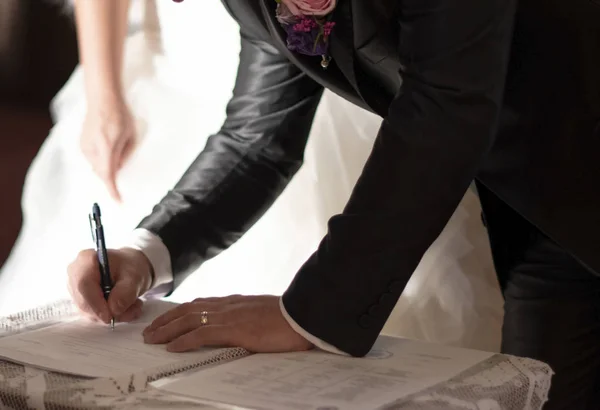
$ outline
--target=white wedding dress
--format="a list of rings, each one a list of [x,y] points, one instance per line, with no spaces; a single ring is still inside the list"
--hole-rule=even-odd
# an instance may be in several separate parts
[[[168,0],[138,0],[133,3],[130,17],[132,32],[126,43],[125,85],[128,101],[137,121],[139,148],[119,175],[118,182],[124,201],[120,206],[112,200],[81,154],[78,141],[86,108],[81,68],[77,69],[51,105],[56,124],[33,162],[27,175],[22,202],[24,225],[12,253],[0,272],[0,316],[69,296],[66,287],[66,267],[80,249],[93,246],[87,216],[93,202],[101,204],[108,245],[113,248],[125,244],[130,232],[174,184],[203,147],[209,135],[218,130],[225,117],[225,106],[230,96],[237,68],[239,45],[238,28],[218,0],[175,2]],[[369,153],[381,119],[356,107],[327,91],[320,106],[307,148],[305,164],[267,214],[240,240],[229,249],[206,263],[173,293],[172,300],[183,301],[197,297],[233,294],[282,293],[299,267],[317,246],[325,231],[328,218],[341,211]],[[493,350],[498,350],[502,308],[502,300],[496,282],[476,196],[469,191],[445,230],[425,256],[387,324],[384,332],[443,343]]]

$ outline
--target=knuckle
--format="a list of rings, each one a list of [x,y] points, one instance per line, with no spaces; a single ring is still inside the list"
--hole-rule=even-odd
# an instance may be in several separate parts
[[[122,258],[121,251],[119,250],[112,249],[108,249],[107,252],[108,259],[109,263],[113,265],[119,263]]]
[[[200,316],[198,313],[194,312],[189,312],[182,316],[182,324],[186,325],[190,325],[195,324],[200,322]]]
[[[86,281],[82,280],[78,281],[77,281],[75,285],[76,292],[81,295],[85,295],[87,293],[87,289],[88,287]]]
[[[76,272],[76,268],[75,261],[67,266],[67,273],[70,283],[70,281]]]
[[[190,302],[187,302],[182,305],[182,311],[186,313],[185,314],[184,316],[195,311],[196,310],[196,306],[195,304]]]
[[[76,300],[79,293],[78,292],[76,284],[72,279],[73,278],[69,278],[67,281],[67,289],[69,293],[73,298],[76,303],[78,301]]]
[[[95,253],[89,250],[85,250],[80,252],[79,253],[73,262],[70,263],[67,267],[67,273],[70,278],[81,276],[86,274],[90,269],[96,262]]]
[[[87,250],[80,251],[77,256],[76,258],[76,262],[84,263],[88,263],[92,260],[94,253],[89,249],[85,249]]]
[[[74,303],[78,311],[79,311],[89,316],[95,316],[95,315],[91,307],[86,302],[84,298],[83,298],[79,295],[75,295],[73,298]]]

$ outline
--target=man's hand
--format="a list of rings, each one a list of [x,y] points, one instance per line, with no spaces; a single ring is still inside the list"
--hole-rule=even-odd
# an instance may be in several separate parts
[[[82,251],[68,268],[68,287],[74,301],[79,310],[92,319],[109,323],[112,316],[118,321],[127,322],[137,319],[142,313],[142,301],[138,298],[150,288],[152,280],[152,269],[149,261],[141,251],[127,248],[118,250],[108,250],[109,265],[113,282],[113,288],[107,302],[104,298],[100,285],[100,271],[96,252],[90,249]]]
[[[253,352],[281,352],[310,350],[313,345],[293,330],[283,316],[279,306],[279,297],[273,296],[235,296],[220,298],[197,299],[190,303],[183,304],[158,317],[144,331],[144,342],[151,344],[167,344],[167,351],[183,352],[197,349],[204,346],[222,346],[241,347]],[[209,320],[203,324],[203,316]]]

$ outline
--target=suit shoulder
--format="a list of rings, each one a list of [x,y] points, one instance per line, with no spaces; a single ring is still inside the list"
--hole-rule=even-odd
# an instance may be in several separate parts
[[[256,38],[268,41],[272,39],[271,38],[261,7],[261,0],[222,0],[223,5],[235,21],[239,24],[241,32]]]

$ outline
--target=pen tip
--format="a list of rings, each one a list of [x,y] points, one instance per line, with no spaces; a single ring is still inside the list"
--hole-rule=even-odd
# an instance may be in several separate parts
[[[111,321],[111,330],[114,330],[115,325],[114,322],[114,318],[112,318]]]

